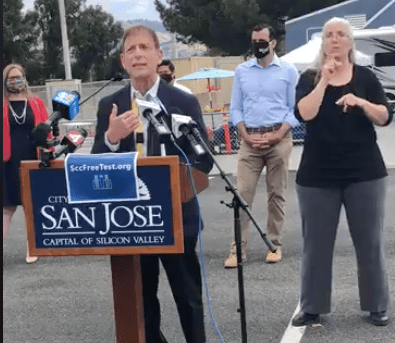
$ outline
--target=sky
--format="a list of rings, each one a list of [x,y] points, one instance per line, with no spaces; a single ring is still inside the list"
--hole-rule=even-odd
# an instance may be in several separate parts
[[[154,0],[87,0],[86,3],[87,6],[94,5],[92,6],[100,5],[104,11],[109,13],[113,16],[115,20],[124,21],[138,19],[144,19],[161,21],[158,13],[155,8]],[[23,0],[25,10],[34,9],[34,0]]]

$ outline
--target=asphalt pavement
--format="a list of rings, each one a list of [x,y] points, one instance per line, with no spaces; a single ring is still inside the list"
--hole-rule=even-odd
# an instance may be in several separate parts
[[[116,341],[113,313],[112,282],[109,256],[43,257],[30,266],[25,263],[26,238],[23,211],[18,207],[12,227],[3,246],[3,343],[107,343]],[[299,285],[300,220],[295,188],[295,170],[290,170],[287,192],[286,225],[283,244],[284,258],[281,263],[269,265],[264,263],[265,245],[257,230],[250,226],[250,244],[246,262],[243,267],[248,342],[297,343],[297,339],[285,340],[284,333],[298,304]],[[222,204],[221,200],[229,203],[233,197],[225,189],[225,183],[214,170],[210,175],[210,187],[199,195],[201,210],[205,225],[201,238],[203,246],[199,251],[202,257],[209,297],[205,296],[205,317],[208,342],[242,343],[239,307],[238,275],[236,270],[227,270],[222,266],[228,253],[233,229],[233,210]],[[324,318],[322,328],[307,328],[300,343],[360,343],[375,342],[390,343],[395,342],[395,314],[392,310],[393,321],[386,327],[375,327],[366,321],[367,313],[361,312],[359,306],[355,255],[343,211],[340,221],[335,249],[332,312]],[[389,168],[385,223],[386,235],[387,267],[392,305],[395,299],[395,169]],[[162,307],[162,329],[170,343],[185,343],[182,333],[174,301],[165,274],[162,269],[159,296]],[[263,175],[258,187],[252,212],[260,225],[265,231],[266,215],[266,189]],[[225,171],[234,183],[235,156],[218,156]],[[215,324],[224,339],[219,339]],[[210,308],[217,322],[213,324]]]

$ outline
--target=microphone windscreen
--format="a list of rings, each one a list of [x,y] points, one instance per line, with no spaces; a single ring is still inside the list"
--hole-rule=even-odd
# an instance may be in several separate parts
[[[41,123],[35,127],[30,133],[30,137],[33,143],[33,145],[38,146],[45,146],[47,141],[47,137],[51,131],[51,127],[47,124],[45,123]]]
[[[81,96],[79,92],[77,91],[72,91],[71,93],[76,95],[78,97],[78,101],[81,97]]]

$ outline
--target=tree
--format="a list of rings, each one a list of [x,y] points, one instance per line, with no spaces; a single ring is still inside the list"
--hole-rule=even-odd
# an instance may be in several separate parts
[[[109,14],[103,11],[100,6],[90,6],[82,12],[81,12],[70,35],[73,54],[75,61],[73,65],[73,73],[83,80],[100,80],[108,78],[113,61],[111,60],[112,55],[119,53],[118,46],[122,38],[123,30],[119,23],[114,23],[114,18]],[[111,66],[107,66],[111,62]]]
[[[58,0],[35,0],[34,7],[38,15],[38,22],[41,32],[41,39],[43,44],[44,70],[45,75],[43,75],[46,79],[55,78],[64,78],[65,74],[63,62],[62,47],[62,40]],[[85,0],[69,0],[65,2],[66,20],[68,28],[73,27],[82,5],[87,1]]]
[[[37,44],[37,40],[39,36],[39,31],[35,24],[37,21],[37,15],[33,12],[28,12],[25,16],[22,12],[23,6],[22,0],[3,0],[3,65],[15,62],[25,65],[32,48]]]
[[[249,45],[251,27],[261,23],[267,23],[273,26],[279,38],[284,34],[284,23],[287,18],[293,18],[312,11],[342,2],[347,0],[303,0],[297,1],[291,0],[175,0],[155,0],[155,4],[166,29],[172,32],[176,32],[183,36],[180,40],[186,43],[202,42],[212,48],[217,48],[225,54],[239,55],[246,53]]]
[[[107,77],[108,69],[106,66],[107,60],[116,50],[118,44],[122,36],[123,31],[121,25],[114,22],[114,18],[109,14],[103,11],[100,6],[84,8],[87,0],[67,0],[65,4],[66,18],[70,51],[72,63],[72,71],[73,77],[79,78],[85,81],[90,80],[101,80]],[[58,0],[35,0],[35,8],[39,16],[38,20],[42,35],[45,78],[64,78],[65,76],[63,61],[62,46],[62,41]]]
[[[213,1],[209,0],[168,0],[166,5],[159,0],[155,0],[156,7],[159,12],[164,25],[169,31],[178,33],[185,37],[180,39],[186,44],[198,42],[202,42],[212,48],[216,48],[226,53],[233,54],[239,54],[247,51],[249,43],[245,38],[248,34],[249,29],[258,22],[262,22],[268,19],[265,15],[259,13],[259,7],[256,0],[248,0],[244,1],[232,0],[217,0]]]

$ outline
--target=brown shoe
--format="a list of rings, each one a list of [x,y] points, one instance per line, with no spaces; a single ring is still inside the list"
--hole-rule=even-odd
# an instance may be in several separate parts
[[[276,263],[281,261],[282,259],[282,251],[280,246],[276,246],[276,252],[274,253],[269,250],[267,254],[265,259],[266,263]]]
[[[227,268],[236,268],[237,266],[237,254],[232,252],[231,252],[225,261],[224,267]],[[245,262],[246,260],[246,254],[242,254],[242,262]]]

